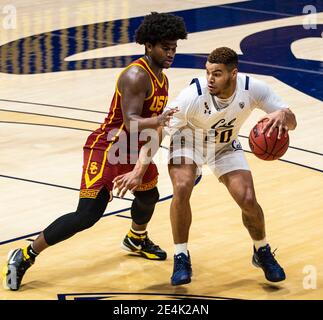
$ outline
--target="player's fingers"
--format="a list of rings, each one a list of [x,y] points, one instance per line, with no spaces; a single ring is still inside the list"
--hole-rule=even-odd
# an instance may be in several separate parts
[[[170,109],[170,113],[169,114],[173,115],[175,113],[179,111],[178,107]]]
[[[273,132],[277,126],[276,123],[277,122],[273,122],[269,129],[268,130],[266,135],[268,136],[266,137],[270,137]]]
[[[258,124],[259,123],[265,120],[269,120],[268,116],[266,115],[262,117],[258,120]]]
[[[285,138],[287,138],[289,129],[287,125],[285,125],[284,128],[284,134]]]
[[[130,182],[127,182],[123,187],[121,193],[121,197],[123,197],[125,195],[127,191],[131,189],[132,185]]]
[[[118,185],[118,189],[121,190],[124,188],[125,188],[126,182],[124,180],[120,181],[120,183]]]
[[[139,186],[139,184],[136,184],[130,189],[131,193],[134,193],[137,189]]]
[[[265,118],[269,121],[263,122],[263,124],[262,128],[261,133],[265,133],[272,124],[273,122],[273,120],[271,119]]]
[[[124,176],[126,174],[121,174],[123,175],[120,175],[114,178],[112,182],[114,183],[121,180]]]
[[[284,126],[280,125],[278,127],[278,138],[277,136],[278,140],[280,140],[283,133],[283,127]]]
[[[119,179],[118,180],[114,180],[113,185],[114,185],[113,188],[116,189],[118,188],[119,189],[122,184],[123,180]]]
[[[120,198],[123,198],[126,193],[128,189],[127,188],[123,188],[120,195]]]
[[[119,188],[117,189],[116,190],[116,197],[119,197],[119,195],[121,191]]]

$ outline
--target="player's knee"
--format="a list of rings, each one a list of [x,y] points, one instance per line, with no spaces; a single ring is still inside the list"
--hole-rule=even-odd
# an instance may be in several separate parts
[[[107,201],[106,192],[102,190],[96,200],[90,199],[80,199],[80,201],[75,216],[77,223],[79,227],[79,231],[92,227],[103,215],[107,205]]]
[[[147,224],[150,220],[153,214],[155,206],[155,204],[151,204],[139,202],[138,199],[135,198],[132,204],[131,211],[131,216],[133,221],[138,225],[142,225]]]
[[[173,189],[174,197],[179,200],[184,201],[189,199],[193,188],[194,184],[192,181],[184,179],[180,179],[182,180],[175,181],[173,184]]]
[[[91,227],[102,217],[103,213],[104,212],[99,211],[91,210],[87,212],[76,212],[79,229],[79,231],[81,231],[87,229]]]
[[[247,190],[239,197],[238,201],[238,204],[242,210],[244,212],[247,214],[252,214],[257,206],[257,203],[256,198],[253,192],[249,190]]]
[[[139,192],[135,192],[135,198],[132,204],[131,213],[132,218],[135,223],[139,225],[141,225],[145,224],[149,222],[153,214],[155,206],[159,199],[159,193],[157,188],[156,187],[152,189],[151,190]]]
[[[148,205],[155,205],[158,201],[160,196],[158,191],[157,187],[153,187],[155,188],[145,191],[137,191],[134,193],[135,197],[139,203],[145,204]]]

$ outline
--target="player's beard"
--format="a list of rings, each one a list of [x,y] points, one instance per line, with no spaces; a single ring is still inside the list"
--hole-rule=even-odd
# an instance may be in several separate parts
[[[232,84],[232,80],[230,76],[225,82],[222,88],[222,89],[217,92],[211,95],[214,95],[220,98],[224,98],[223,97],[219,97],[219,96],[224,94],[228,92],[230,89]]]

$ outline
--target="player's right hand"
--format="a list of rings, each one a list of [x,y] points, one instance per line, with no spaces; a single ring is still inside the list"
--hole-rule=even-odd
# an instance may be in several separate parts
[[[160,115],[158,117],[158,125],[161,126],[167,126],[172,118],[174,113],[178,112],[180,110],[177,107],[175,108],[171,108],[165,111]]]

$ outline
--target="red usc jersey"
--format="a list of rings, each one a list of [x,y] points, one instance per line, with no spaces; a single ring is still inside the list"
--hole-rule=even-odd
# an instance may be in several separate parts
[[[129,68],[133,66],[138,66],[142,68],[149,74],[151,83],[153,89],[151,95],[145,99],[143,106],[142,112],[140,116],[144,118],[152,117],[161,114],[167,102],[168,96],[168,81],[166,76],[162,73],[163,78],[161,83],[152,71],[144,59],[140,58],[129,65],[123,72]],[[123,119],[121,107],[121,94],[116,85],[116,90],[112,100],[108,114],[106,118],[102,129],[107,130],[111,127],[120,127],[123,123]]]
[[[89,136],[84,147],[84,158],[83,171],[81,185],[81,197],[90,198],[95,198],[100,189],[105,186],[111,191],[113,186],[112,181],[118,175],[131,171],[135,165],[129,161],[129,155],[134,153],[138,154],[141,145],[138,141],[138,147],[132,147],[130,138],[130,134],[125,127],[124,122],[121,105],[121,94],[116,84],[116,89],[106,118],[103,124]],[[140,117],[147,118],[157,116],[162,113],[168,99],[168,79],[162,72],[162,81],[159,81],[144,59],[140,58],[129,65],[123,72],[132,66],[137,66],[144,69],[150,77],[152,88],[152,93],[145,99]],[[121,139],[121,133],[127,135],[127,146],[126,163],[111,163],[109,160],[114,151],[112,147],[115,142]],[[156,185],[158,173],[156,165],[151,163],[144,176],[142,185],[137,191],[149,190]],[[108,153],[111,148],[111,154]]]
[[[161,82],[158,79],[144,59],[145,58],[140,58],[132,63],[122,71],[124,71],[133,66],[138,66],[144,69],[149,75],[152,87],[152,92],[150,96],[145,99],[140,117],[147,118],[157,116],[162,113],[167,103],[168,97],[168,80],[165,74],[161,73],[163,78]],[[121,104],[121,95],[116,84],[116,89],[109,109],[108,114],[100,128],[93,133],[96,135],[104,136],[107,142],[114,142],[115,140],[122,130],[126,132],[129,137],[129,133],[124,125]],[[106,148],[105,143],[100,144],[105,141],[101,141],[95,139],[89,139],[86,144],[85,147],[101,149]],[[107,135],[112,128],[114,133],[118,129],[117,133],[114,135]]]

